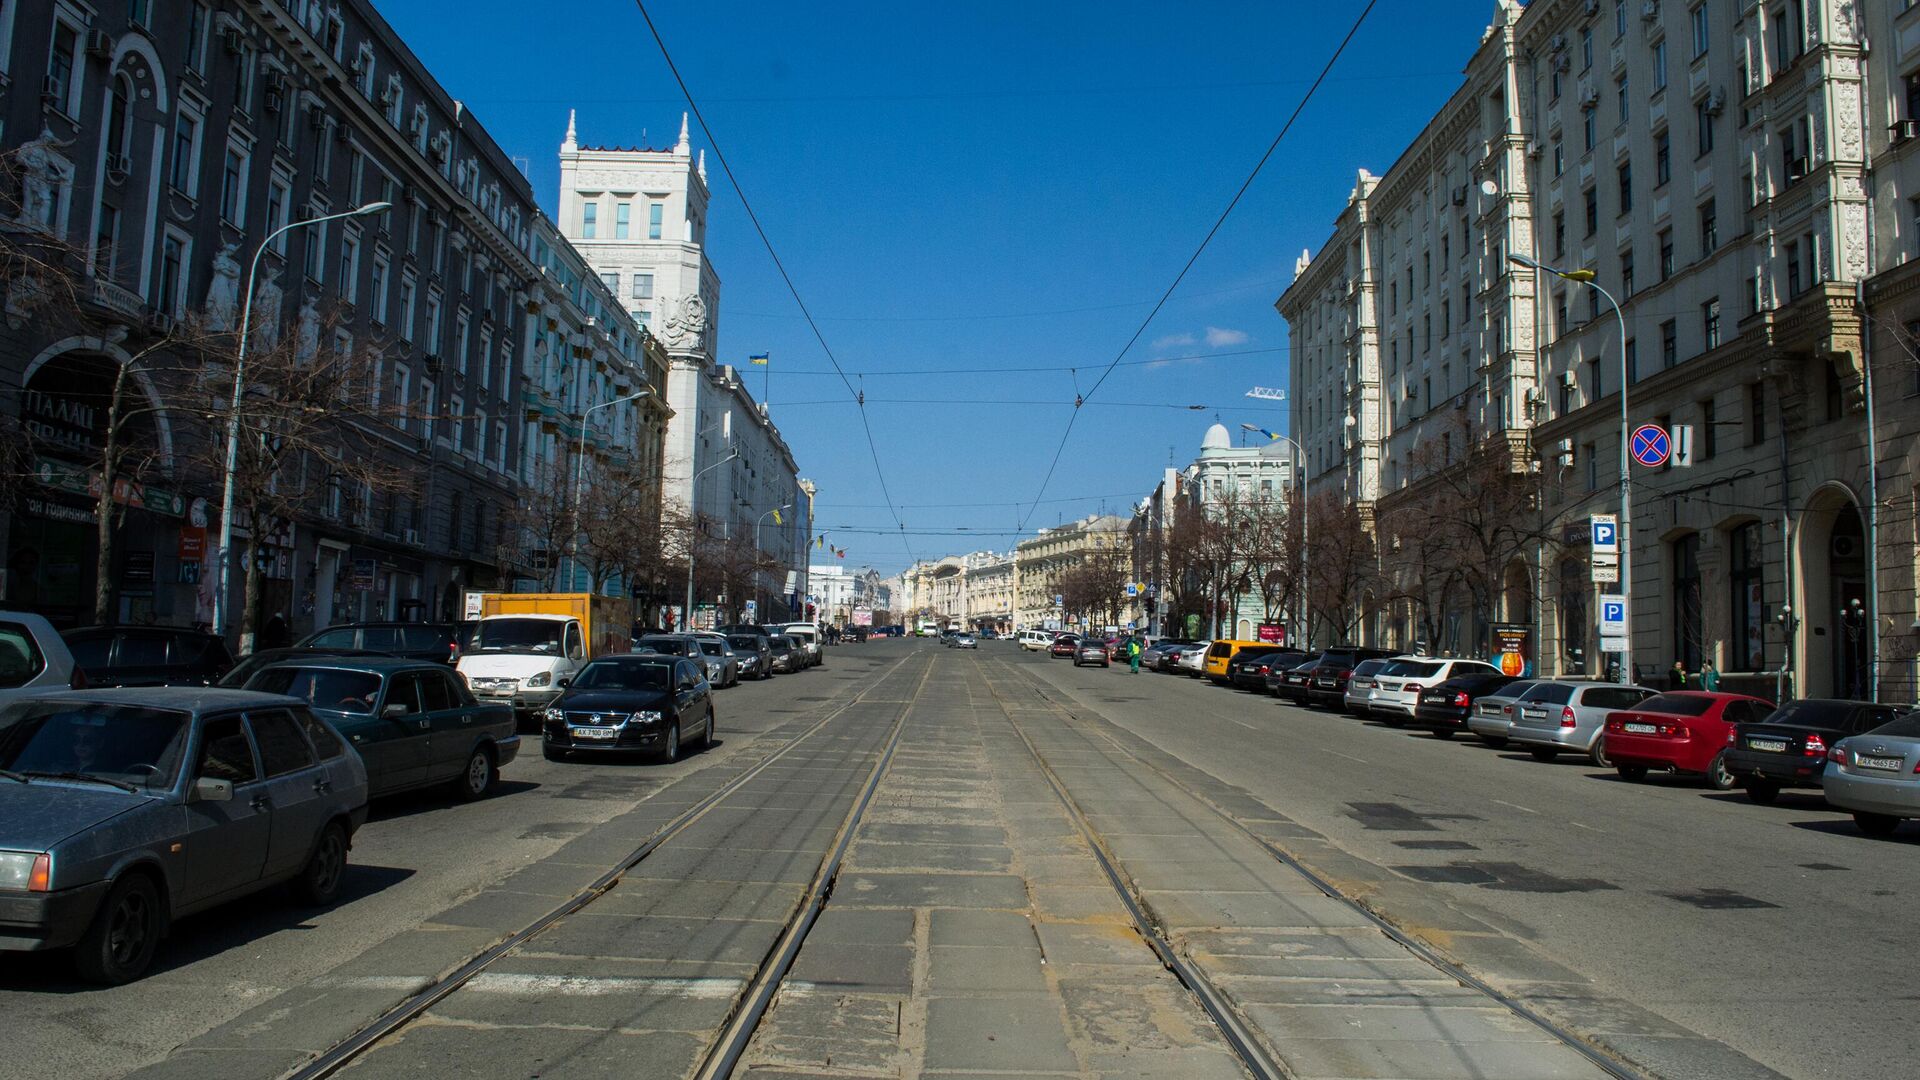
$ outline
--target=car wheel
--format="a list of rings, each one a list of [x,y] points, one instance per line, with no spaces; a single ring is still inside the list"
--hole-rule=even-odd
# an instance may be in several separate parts
[[[302,905],[317,907],[329,905],[337,898],[341,887],[347,862],[348,838],[345,828],[336,822],[327,825],[321,832],[307,863],[294,881],[295,896]]]
[[[1738,780],[1725,766],[1724,751],[1714,757],[1708,767],[1705,779],[1708,786],[1714,791],[1726,791],[1736,787]]]
[[[1590,759],[1595,766],[1604,769],[1612,766],[1606,753],[1605,746],[1605,737],[1602,735],[1597,737],[1589,752]]]
[[[1759,781],[1749,781],[1746,786],[1746,794],[1750,801],[1760,805],[1772,805],[1777,799],[1781,790],[1780,785],[1774,783]]]
[[[492,790],[498,778],[498,770],[489,747],[479,746],[474,749],[460,774],[451,781],[450,786],[455,797],[462,802],[476,801],[487,796]]]
[[[542,750],[544,758],[549,761],[567,761],[568,753],[565,749],[556,747],[550,744],[543,744]]]
[[[1433,728],[1432,733],[1436,739],[1445,740],[1450,740],[1455,733],[1451,728]]]
[[[1883,837],[1891,835],[1898,827],[1900,819],[1892,816],[1855,810],[1852,815],[1858,828],[1868,836]]]
[[[669,764],[678,761],[680,754],[680,729],[677,721],[669,725],[664,745],[660,757],[661,762]]]
[[[1537,747],[1530,750],[1531,755],[1536,761],[1549,762],[1554,761],[1557,757],[1559,752],[1556,748],[1546,747]]]
[[[1617,774],[1624,780],[1635,782],[1644,780],[1648,772],[1648,767],[1641,765],[1616,764],[1615,769]]]
[[[161,898],[151,878],[137,872],[124,877],[114,885],[74,949],[73,958],[78,975],[87,982],[104,985],[121,985],[139,978],[149,966],[162,934]]]
[[[1482,735],[1478,736],[1483,743],[1489,747],[1495,749],[1500,749],[1507,746],[1509,739],[1504,736]]]
[[[698,745],[700,749],[705,750],[711,746],[717,725],[717,716],[715,711],[710,707],[707,721]]]

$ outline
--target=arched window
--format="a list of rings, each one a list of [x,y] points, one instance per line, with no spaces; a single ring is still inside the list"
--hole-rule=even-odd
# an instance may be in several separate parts
[[[130,82],[124,75],[114,80],[109,106],[109,114],[106,135],[106,150],[108,154],[117,156],[125,163],[130,157],[132,134],[132,90]]]

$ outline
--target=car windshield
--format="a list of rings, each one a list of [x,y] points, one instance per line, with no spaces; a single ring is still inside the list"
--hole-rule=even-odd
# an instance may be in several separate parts
[[[648,637],[636,643],[636,647],[648,648],[659,654],[679,656],[692,655],[692,643],[683,639],[668,637]]]
[[[481,621],[473,639],[473,652],[526,652],[558,655],[562,648],[562,636],[565,623],[559,620],[518,618],[494,618]]]
[[[1898,738],[1920,738],[1920,709],[1906,714],[1871,730],[1868,734]]]
[[[574,689],[641,691],[665,690],[671,685],[673,666],[669,663],[619,659],[593,661],[586,665],[572,683]]]
[[[185,742],[189,716],[183,712],[139,706],[26,698],[0,711],[0,768],[24,776],[70,776],[124,787],[167,788],[173,783]]]
[[[1639,711],[1682,716],[1702,716],[1712,709],[1716,699],[1705,695],[1698,696],[1675,694],[1662,694],[1642,700],[1636,706]]]
[[[1525,680],[1505,684],[1486,697],[1509,698],[1518,698],[1540,683],[1530,680]]]
[[[1566,684],[1540,683],[1525,693],[1521,700],[1526,702],[1564,705],[1570,701],[1575,688]]]
[[[708,656],[723,656],[724,645],[720,641],[708,639],[700,639],[699,644],[701,652]]]
[[[245,689],[292,696],[307,702],[313,709],[356,714],[370,714],[378,697],[382,680],[376,673],[335,668],[287,665],[267,668],[249,680]]]
[[[727,640],[730,645],[737,649],[745,649],[751,651],[758,651],[760,638],[744,635],[729,636]]]

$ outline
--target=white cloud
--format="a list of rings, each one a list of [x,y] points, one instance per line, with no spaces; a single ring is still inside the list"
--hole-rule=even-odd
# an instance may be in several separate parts
[[[1191,333],[1180,333],[1182,334],[1167,335],[1152,341],[1153,350],[1162,350],[1177,347],[1192,347],[1198,343],[1198,339]]]
[[[1243,344],[1249,341],[1249,336],[1245,331],[1208,326],[1205,331],[1204,340],[1209,347],[1218,348]]]

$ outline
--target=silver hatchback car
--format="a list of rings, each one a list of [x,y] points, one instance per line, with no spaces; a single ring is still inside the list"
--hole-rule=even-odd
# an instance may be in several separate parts
[[[1833,807],[1851,812],[1860,831],[1874,837],[1892,834],[1903,819],[1920,818],[1920,710],[1905,715],[1864,734],[1852,736],[1836,742],[1828,754],[1828,763],[1821,776],[1826,800]]]
[[[1510,683],[1494,692],[1475,699],[1473,711],[1468,719],[1468,729],[1488,746],[1497,749],[1505,747],[1509,741],[1512,723],[1511,710],[1516,701],[1534,687],[1550,679],[1528,679]]]
[[[88,981],[114,985],[138,978],[150,964],[170,920],[289,881],[303,903],[331,903],[341,889],[352,834],[365,821],[368,787],[363,761],[333,729],[294,698],[254,692],[182,687],[52,693],[16,700],[0,711],[0,950],[32,951],[72,947],[76,970]]]
[[[1656,692],[1642,687],[1590,681],[1564,681],[1538,684],[1523,695],[1511,708],[1510,739],[1529,748],[1536,760],[1551,761],[1562,752],[1586,753],[1597,767],[1609,767],[1602,737],[1608,712],[1632,708]]]

